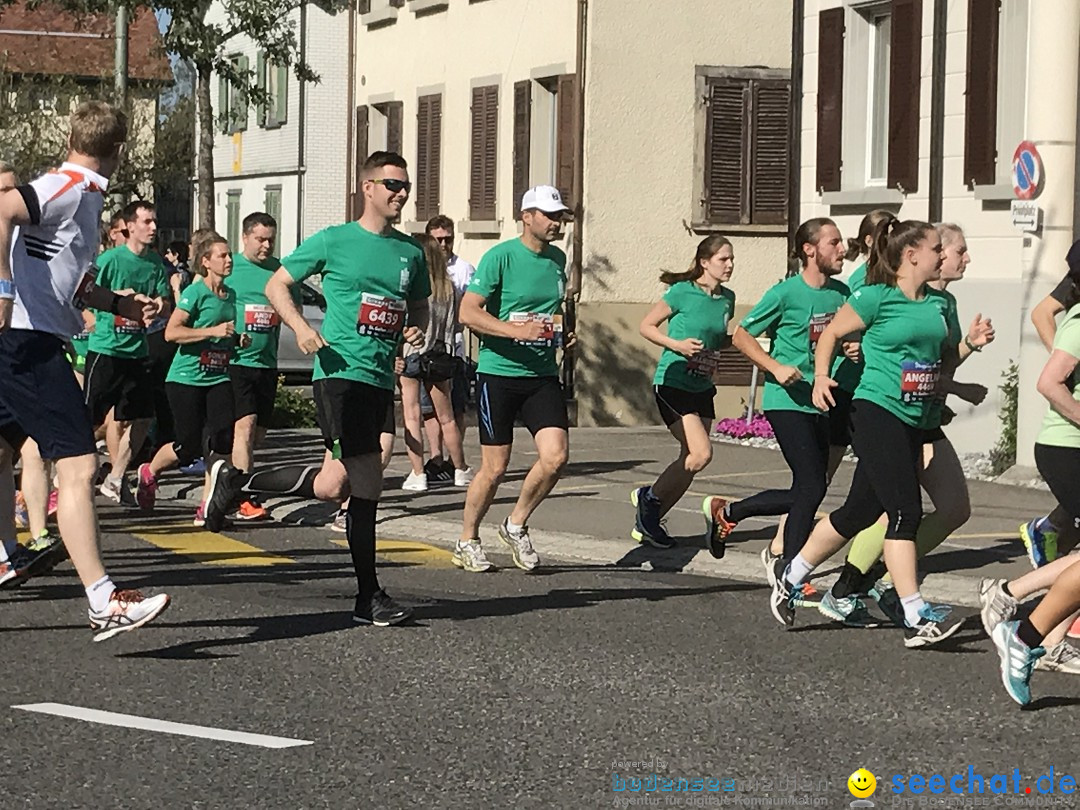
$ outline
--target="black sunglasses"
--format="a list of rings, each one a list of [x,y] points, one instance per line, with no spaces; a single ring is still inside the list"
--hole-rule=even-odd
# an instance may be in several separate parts
[[[381,179],[376,179],[371,182],[382,185],[393,194],[399,193],[403,190],[407,193],[411,192],[412,182],[391,178],[385,178]]]
[[[454,240],[454,236],[446,236],[442,237],[434,237],[434,239],[437,243],[444,244],[451,244]]]

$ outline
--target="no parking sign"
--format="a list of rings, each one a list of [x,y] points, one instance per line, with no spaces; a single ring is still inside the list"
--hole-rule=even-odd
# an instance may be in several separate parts
[[[1014,191],[1016,198],[1022,200],[1031,200],[1039,193],[1042,180],[1042,160],[1035,145],[1030,141],[1021,141],[1014,154],[1012,164],[1012,179]]]

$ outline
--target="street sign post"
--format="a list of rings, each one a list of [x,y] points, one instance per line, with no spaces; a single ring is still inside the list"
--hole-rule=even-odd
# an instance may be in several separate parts
[[[1012,164],[1012,179],[1014,192],[1017,199],[1022,200],[1032,200],[1040,193],[1042,178],[1042,161],[1036,146],[1030,141],[1021,141],[1014,154]]]

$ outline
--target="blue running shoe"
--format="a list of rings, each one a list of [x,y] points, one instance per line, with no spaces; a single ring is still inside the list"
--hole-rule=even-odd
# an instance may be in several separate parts
[[[1045,565],[1057,558],[1057,548],[1058,534],[1047,517],[1034,519],[1020,526],[1019,531],[1021,539],[1027,551],[1032,567],[1036,569]]]
[[[185,474],[194,476],[206,474],[206,468],[205,459],[199,458],[191,464],[185,467],[180,468],[180,471]]]
[[[631,491],[631,502],[636,508],[635,527],[632,532],[632,537],[640,543],[644,543],[660,549],[669,549],[675,546],[675,542],[668,534],[662,523],[659,500],[650,494],[650,487],[642,487]]]
[[[1000,660],[1002,682],[1011,698],[1021,706],[1031,703],[1030,679],[1036,663],[1045,653],[1045,649],[1041,647],[1030,648],[1020,640],[1017,634],[1019,621],[1001,622],[994,627],[991,636],[998,653]]]

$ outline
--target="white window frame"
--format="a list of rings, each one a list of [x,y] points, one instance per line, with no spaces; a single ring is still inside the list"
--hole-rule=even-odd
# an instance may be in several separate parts
[[[998,35],[997,121],[996,126],[996,183],[1011,186],[1011,165],[1013,153],[1020,141],[1025,139],[1027,132],[1027,67],[1029,52],[1029,0],[1001,0]]]
[[[887,185],[888,173],[889,93],[890,74],[888,57],[884,60],[885,78],[881,101],[884,120],[883,125],[875,126],[875,107],[878,100],[876,93],[879,76],[878,70],[880,37],[879,32],[884,29],[883,21],[887,21],[889,32],[891,32],[891,9],[886,5],[871,8],[865,15],[868,26],[868,48],[866,61],[867,83],[866,101],[865,186],[870,187],[883,187]],[[875,149],[880,149],[881,165],[880,173],[875,177],[874,168]],[[880,143],[875,143],[875,139],[880,139]]]

